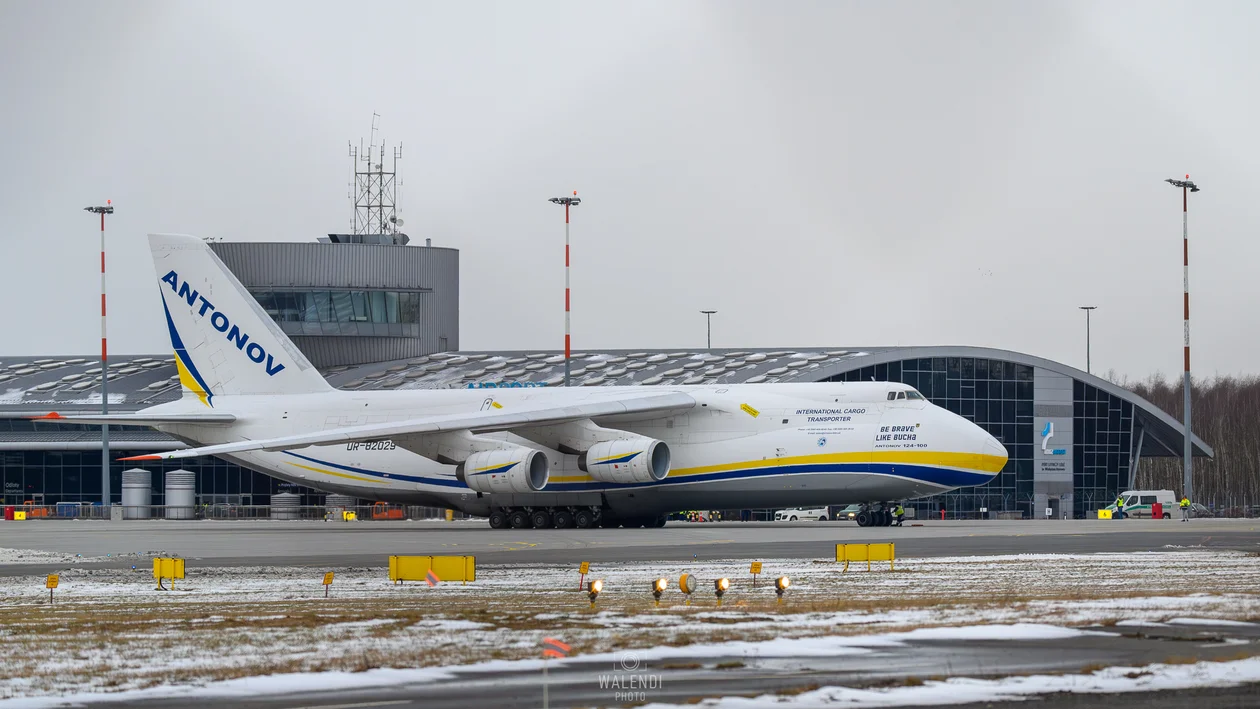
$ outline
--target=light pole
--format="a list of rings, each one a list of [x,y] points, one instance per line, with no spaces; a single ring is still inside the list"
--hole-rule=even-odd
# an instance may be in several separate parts
[[[716,310],[702,310],[700,312],[706,315],[706,349],[711,349],[711,316],[717,312]]]
[[[571,348],[570,325],[570,244],[569,234],[570,212],[570,207],[579,205],[581,201],[574,189],[572,196],[550,198],[549,201],[558,204],[562,204],[565,208],[565,349],[564,372],[564,386],[568,387],[570,383],[570,358]]]
[[[1166,182],[1183,190],[1183,292],[1184,314],[1183,319],[1184,341],[1184,449],[1183,472],[1183,494],[1184,498],[1193,500],[1192,467],[1191,398],[1190,331],[1188,261],[1188,193],[1200,190],[1189,178],[1188,173],[1185,180],[1167,179]]]
[[[1091,373],[1090,348],[1090,319],[1091,311],[1098,308],[1096,306],[1078,306],[1080,309],[1085,311],[1087,316],[1087,373]]]
[[[105,214],[113,214],[112,200],[107,200],[106,206],[87,206],[83,210],[100,215],[101,315],[101,379],[102,415],[108,415],[108,373],[106,329],[106,291],[105,268]],[[102,425],[102,504],[107,515],[111,499],[108,422]]]

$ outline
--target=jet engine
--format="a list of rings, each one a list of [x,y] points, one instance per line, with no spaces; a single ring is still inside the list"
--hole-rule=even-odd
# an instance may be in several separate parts
[[[456,477],[474,491],[486,493],[525,493],[541,491],[547,484],[549,476],[549,461],[542,451],[521,447],[507,449],[484,451],[472,454],[463,462],[456,465]]]
[[[667,444],[658,440],[642,437],[623,440],[601,441],[578,456],[578,467],[599,482],[623,484],[656,482],[665,479],[670,469],[671,456]]]

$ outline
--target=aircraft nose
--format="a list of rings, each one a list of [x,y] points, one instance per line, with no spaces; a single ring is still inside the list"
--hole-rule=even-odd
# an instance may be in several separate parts
[[[1004,467],[1009,457],[1006,448],[993,436],[978,426],[974,426],[979,435],[979,444],[978,448],[980,469],[995,475]]]

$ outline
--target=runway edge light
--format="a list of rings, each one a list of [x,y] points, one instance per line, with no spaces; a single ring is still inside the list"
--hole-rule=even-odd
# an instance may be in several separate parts
[[[729,578],[723,577],[714,581],[715,593],[717,604],[720,607],[723,596],[730,586]]]
[[[782,603],[784,594],[791,584],[789,576],[781,576],[775,580],[775,589],[778,599],[778,603]]]
[[[694,576],[688,573],[684,573],[680,576],[679,583],[679,588],[686,596],[686,605],[690,606],[691,596],[695,589],[695,581]]]
[[[652,591],[655,601],[656,606],[659,607],[660,600],[661,596],[668,585],[668,580],[664,576],[654,581],[652,585]]]
[[[593,610],[595,607],[597,598],[602,591],[603,585],[603,581],[598,579],[590,581],[588,589],[588,595],[590,602],[590,606]]]

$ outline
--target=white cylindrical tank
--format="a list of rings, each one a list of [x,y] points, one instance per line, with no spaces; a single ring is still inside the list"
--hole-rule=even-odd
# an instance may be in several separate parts
[[[167,519],[193,519],[195,515],[196,478],[194,472],[181,469],[165,473],[165,502]]]
[[[151,518],[152,492],[152,473],[147,470],[137,468],[122,471],[122,502],[124,519],[147,519]]]
[[[271,496],[270,515],[271,519],[284,520],[295,520],[299,518],[300,495],[292,493],[279,493]]]

